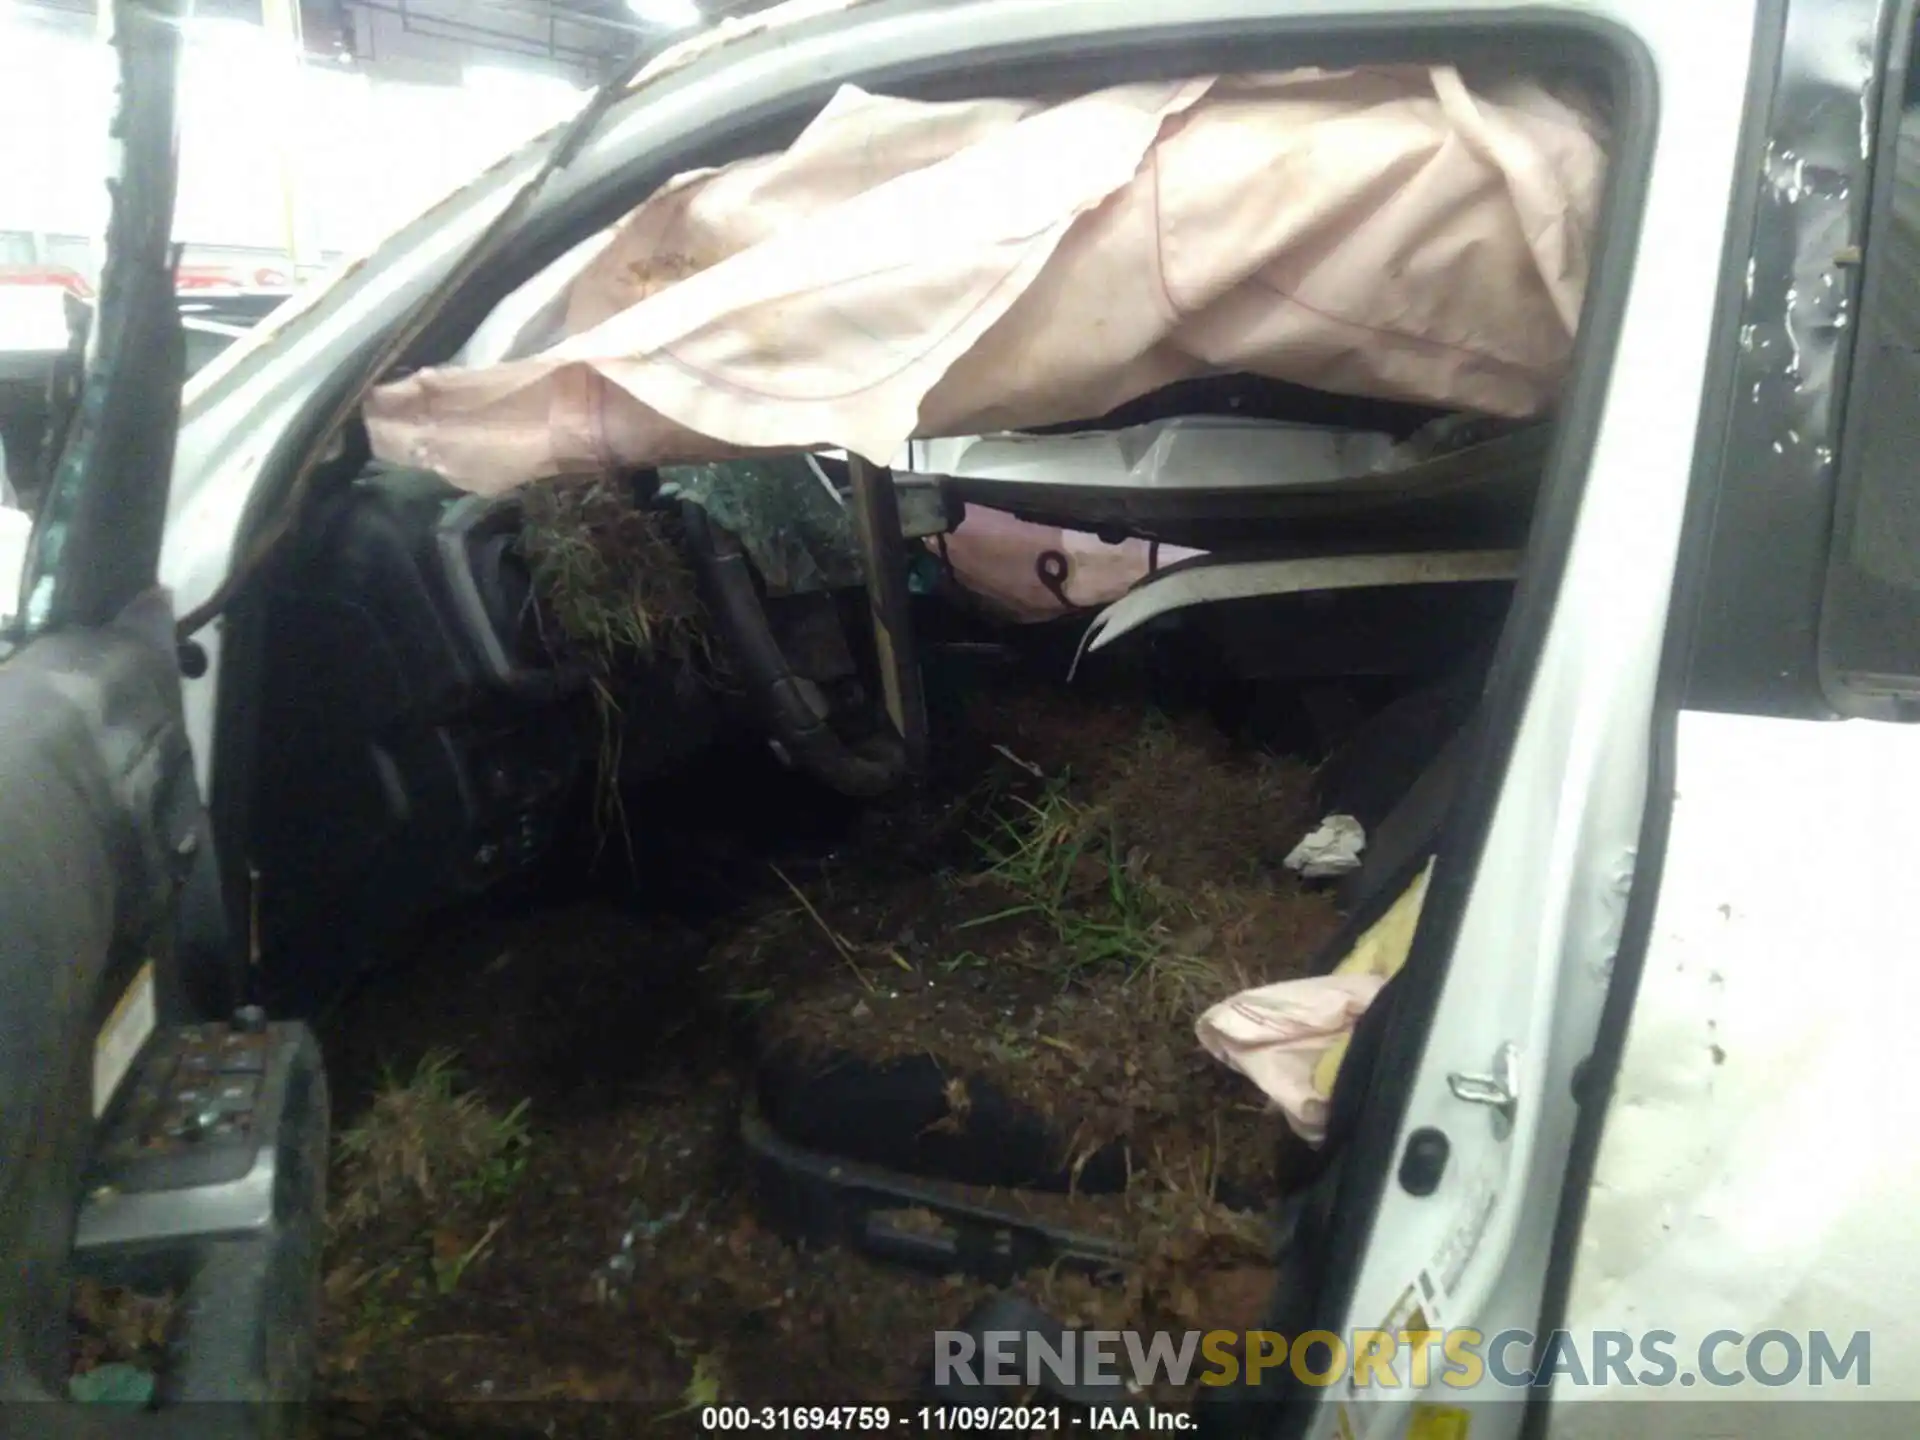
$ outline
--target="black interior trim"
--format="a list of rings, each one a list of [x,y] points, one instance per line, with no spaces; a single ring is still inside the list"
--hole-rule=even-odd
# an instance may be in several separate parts
[[[844,795],[866,798],[882,796],[894,789],[907,772],[907,752],[894,736],[881,735],[858,747],[842,741],[822,714],[817,713],[772,631],[753,570],[736,537],[709,522],[705,509],[691,501],[682,501],[680,514],[688,546],[721,632],[732,645],[734,659],[770,737],[787,750],[795,764]]]
[[[0,1393],[12,1398],[62,1394],[68,1365],[67,1284],[74,1215],[96,1126],[93,1067],[97,1034],[143,970],[150,972],[156,1017],[162,1024],[192,1018],[171,940],[174,904],[191,866],[200,813],[171,640],[173,617],[158,592],[151,592],[112,625],[54,633],[25,646],[0,669],[0,810],[7,818],[9,841],[0,854],[0,1157],[0,1369]]]
[[[1871,490],[1884,504],[1900,475],[1910,469],[1911,399],[1917,367],[1912,341],[1913,279],[1909,254],[1914,244],[1912,223],[1900,212],[1912,209],[1913,165],[1899,163],[1898,156],[1913,128],[1914,33],[1919,7],[1908,0],[1886,9],[1877,129],[1863,224],[1854,344],[1837,358],[1834,380],[1838,461],[1833,473],[1834,513],[1816,641],[1821,690],[1835,710],[1849,717],[1911,723],[1920,717],[1911,677],[1920,649],[1920,618],[1913,587],[1893,583],[1856,559],[1861,502]]]
[[[1859,268],[1844,257],[1846,248],[1858,249],[1872,184],[1860,132],[1875,114],[1872,94],[1862,94],[1857,70],[1864,22],[1887,19],[1876,0],[1831,0],[1823,5],[1788,5],[1767,117],[1774,150],[1753,163],[1772,169],[1775,180],[1761,188],[1742,264],[1743,301],[1737,324],[1750,342],[1731,356],[1736,396],[1709,435],[1719,463],[1698,481],[1713,496],[1709,542],[1698,562],[1705,572],[1684,704],[1693,709],[1804,719],[1837,718],[1820,673],[1820,616],[1828,579],[1837,485],[1831,450],[1838,442],[1848,356],[1864,326],[1847,323],[1843,308],[1857,297]],[[1804,180],[1781,184],[1787,168]]]

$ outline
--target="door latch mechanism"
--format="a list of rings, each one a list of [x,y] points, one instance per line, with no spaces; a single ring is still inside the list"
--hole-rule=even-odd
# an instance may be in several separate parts
[[[1496,1051],[1491,1074],[1482,1075],[1450,1073],[1447,1078],[1451,1093],[1460,1101],[1491,1107],[1494,1112],[1493,1121],[1496,1139],[1504,1140],[1511,1133],[1519,1099],[1518,1050],[1514,1043],[1506,1042]]]

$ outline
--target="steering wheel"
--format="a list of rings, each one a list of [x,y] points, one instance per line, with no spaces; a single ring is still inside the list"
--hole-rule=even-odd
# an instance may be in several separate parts
[[[854,742],[844,740],[830,725],[831,710],[817,685],[794,672],[772,632],[754,571],[736,536],[712,522],[705,509],[691,501],[682,501],[681,512],[687,547],[704,582],[715,620],[774,744],[793,764],[836,791],[855,798],[874,798],[895,789],[907,774],[907,753],[899,737],[884,734]]]

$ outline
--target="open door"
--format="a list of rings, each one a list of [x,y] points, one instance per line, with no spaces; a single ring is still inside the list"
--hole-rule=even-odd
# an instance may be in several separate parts
[[[1894,720],[1920,720],[1920,77],[1913,72],[1916,6],[1900,5],[1885,84],[1871,211],[1867,228],[1856,343],[1839,450],[1835,519],[1820,629],[1821,682],[1830,702],[1844,714]]]
[[[154,583],[178,418],[183,345],[172,290],[173,115],[179,8],[172,0],[122,0],[114,6],[120,85],[107,265],[81,402],[28,555],[15,650],[0,668],[0,1192],[0,1407],[39,1401],[21,1434],[116,1434],[186,1400],[299,1400],[309,1380],[326,1126],[326,1090],[311,1037],[237,1005],[236,975],[192,957],[215,953],[182,937],[182,914],[218,914],[219,904],[193,904],[214,885],[213,851],[183,720],[180,656],[168,597]],[[182,1433],[269,1433],[294,1418],[283,1406],[229,1405],[176,1416]]]

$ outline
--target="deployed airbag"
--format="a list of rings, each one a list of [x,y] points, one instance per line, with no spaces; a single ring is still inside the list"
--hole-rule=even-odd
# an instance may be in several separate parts
[[[482,492],[604,465],[709,460],[774,449],[838,448],[886,462],[914,435],[975,435],[1089,418],[1174,381],[1213,372],[1247,371],[1329,390],[1517,417],[1539,412],[1557,391],[1576,327],[1605,160],[1597,124],[1531,81],[1471,89],[1451,67],[1401,67],[1129,84],[1061,101],[916,102],[844,88],[787,151],[676,177],[643,203],[570,285],[561,341],[498,365],[423,370],[372,392],[365,410],[376,454]]]

